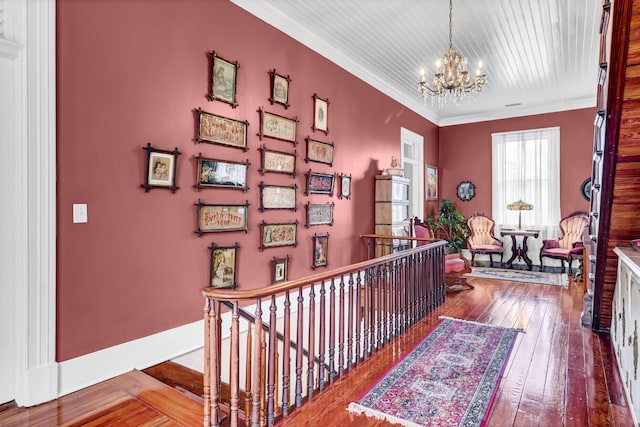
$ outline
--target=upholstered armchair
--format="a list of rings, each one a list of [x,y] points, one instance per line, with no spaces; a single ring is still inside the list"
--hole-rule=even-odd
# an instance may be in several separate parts
[[[584,228],[587,224],[589,218],[587,213],[579,211],[571,214],[561,220],[559,224],[562,234],[562,236],[556,239],[544,240],[540,253],[541,271],[543,267],[543,257],[561,260],[563,273],[565,270],[564,262],[567,262],[569,266],[569,274],[572,275],[572,261],[582,256],[584,248],[582,239],[583,239]]]
[[[475,213],[467,220],[467,224],[470,230],[470,235],[467,241],[467,247],[471,254],[471,264],[473,267],[476,254],[490,255],[491,266],[493,264],[493,255],[500,255],[500,264],[502,264],[503,250],[502,241],[494,237],[494,233],[495,223],[492,219],[481,213]]]

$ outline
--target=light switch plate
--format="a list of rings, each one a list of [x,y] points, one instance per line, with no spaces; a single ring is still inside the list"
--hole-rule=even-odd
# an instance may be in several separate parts
[[[73,223],[87,223],[88,219],[87,204],[73,204]]]

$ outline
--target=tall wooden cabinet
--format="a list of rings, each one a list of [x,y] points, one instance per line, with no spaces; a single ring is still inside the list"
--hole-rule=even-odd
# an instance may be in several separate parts
[[[411,183],[409,179],[402,177],[390,175],[376,175],[375,192],[375,234],[383,235],[402,236],[406,236],[410,235],[410,188]],[[396,250],[404,243],[399,239],[391,239],[383,245],[378,246],[378,251],[377,256],[385,255]]]

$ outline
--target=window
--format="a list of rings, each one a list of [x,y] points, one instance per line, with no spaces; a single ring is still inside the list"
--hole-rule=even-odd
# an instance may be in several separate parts
[[[424,175],[423,148],[424,138],[420,135],[401,127],[401,166],[404,170],[404,176],[411,180],[410,209],[410,217],[416,217],[423,218],[424,210]]]
[[[540,237],[534,240],[537,248],[531,247],[530,252],[534,253],[540,247],[542,240],[559,235],[560,205],[559,175],[560,131],[559,127],[492,134],[492,159],[493,163],[492,186],[492,216],[496,223],[496,228],[517,228],[520,212],[522,216],[522,228],[540,230]],[[520,200],[533,204],[533,209],[529,211],[515,211],[507,209],[507,205]]]

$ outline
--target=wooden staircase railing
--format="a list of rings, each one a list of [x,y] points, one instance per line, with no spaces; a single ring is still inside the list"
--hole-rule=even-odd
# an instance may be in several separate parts
[[[294,407],[298,407],[374,353],[392,339],[402,333],[444,301],[444,240],[329,271],[260,289],[244,290],[204,288],[205,357],[203,386],[204,396],[204,426],[220,426],[221,419],[221,384],[228,383],[230,388],[228,423],[235,427],[241,422],[252,426],[273,425],[278,417],[286,418]],[[240,323],[241,313],[247,306],[251,306],[253,327]],[[241,402],[240,383],[245,385]],[[398,238],[391,236],[376,236],[380,238]]]

